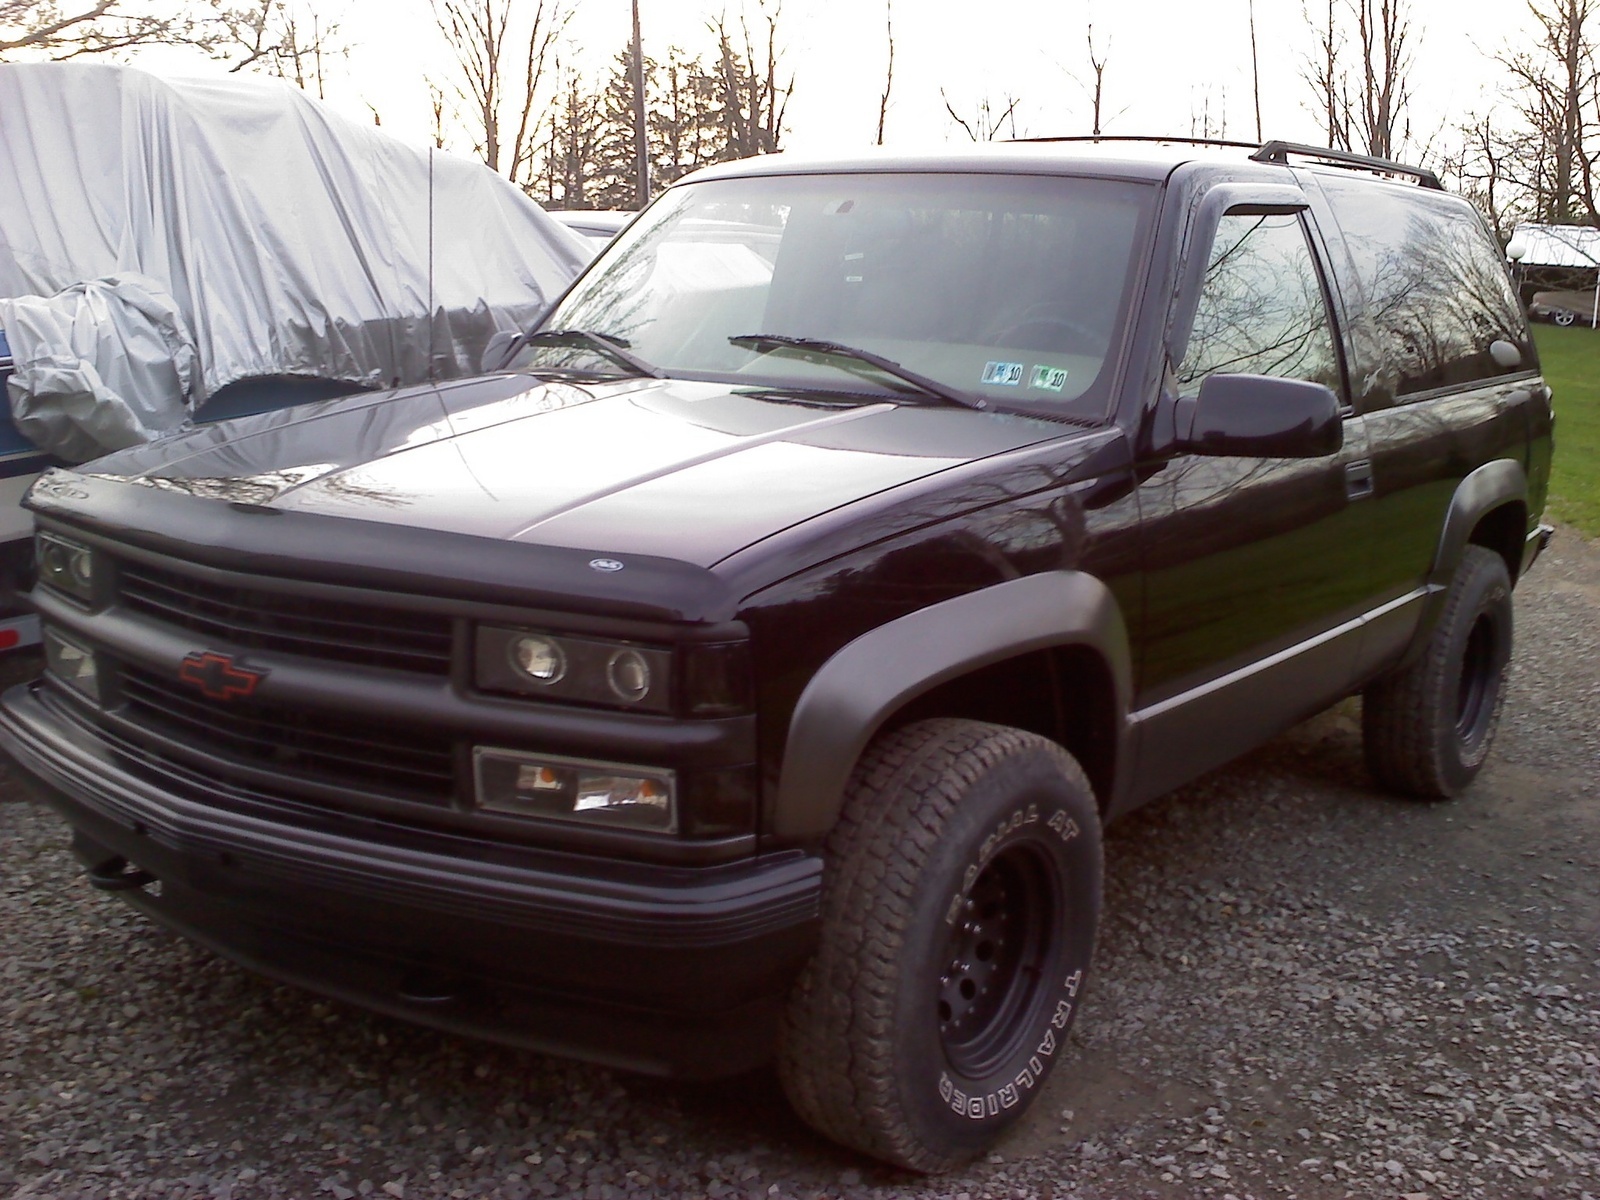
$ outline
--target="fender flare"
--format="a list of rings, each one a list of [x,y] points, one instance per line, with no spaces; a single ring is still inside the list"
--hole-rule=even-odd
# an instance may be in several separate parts
[[[1507,503],[1526,503],[1527,491],[1526,473],[1521,463],[1510,459],[1497,459],[1482,465],[1467,474],[1457,486],[1449,505],[1426,582],[1422,612],[1410,644],[1397,665],[1404,666],[1414,661],[1425,649],[1441,614],[1450,584],[1462,560],[1472,532],[1486,514]]]
[[[1480,466],[1466,475],[1457,486],[1449,506],[1428,579],[1430,591],[1446,589],[1460,564],[1473,529],[1484,516],[1494,509],[1511,502],[1527,503],[1527,474],[1521,463],[1511,459],[1497,459]]]
[[[821,839],[832,827],[842,806],[845,787],[860,755],[888,717],[912,699],[957,676],[1032,651],[1074,645],[1095,649],[1107,664],[1115,691],[1120,742],[1131,698],[1131,652],[1121,609],[1105,584],[1083,571],[1052,571],[1012,580],[935,604],[871,630],[842,647],[811,677],[793,711],[769,831],[785,840]]]

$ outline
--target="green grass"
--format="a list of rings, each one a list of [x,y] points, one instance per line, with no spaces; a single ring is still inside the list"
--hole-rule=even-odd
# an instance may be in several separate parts
[[[1561,521],[1572,525],[1591,537],[1600,537],[1600,331],[1578,326],[1565,328],[1537,324],[1533,329],[1546,379],[1552,389],[1556,415],[1555,444],[1549,495],[1548,514]]]

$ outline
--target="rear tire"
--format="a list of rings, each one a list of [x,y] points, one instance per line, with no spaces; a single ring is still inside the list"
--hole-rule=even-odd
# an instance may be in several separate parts
[[[1097,806],[1081,769],[1057,744],[1020,730],[962,720],[934,720],[905,727],[877,739],[856,766],[840,819],[828,840],[820,948],[793,988],[780,1040],[779,1071],[796,1112],[822,1134],[872,1156],[917,1171],[949,1170],[982,1152],[1026,1111],[1062,1053],[1091,959],[1101,894],[1101,854]]]
[[[1420,659],[1367,687],[1363,697],[1364,748],[1369,769],[1381,784],[1398,792],[1426,798],[1454,797],[1471,783],[1488,756],[1503,699],[1513,636],[1512,586],[1504,559],[1483,546],[1469,545],[1448,591],[1443,612]]]

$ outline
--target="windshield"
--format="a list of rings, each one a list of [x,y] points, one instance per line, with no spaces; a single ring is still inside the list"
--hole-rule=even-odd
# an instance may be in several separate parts
[[[829,342],[883,358],[954,393],[1013,408],[1066,406],[1089,416],[1106,411],[1110,359],[1118,351],[1154,200],[1153,186],[1118,181],[997,174],[837,174],[728,179],[679,186],[666,193],[603,257],[543,321],[543,329],[599,334],[666,375],[750,383],[771,388],[883,396],[926,395],[910,380],[839,351],[752,343],[751,334]],[[619,366],[591,343],[567,335],[523,346],[513,366],[615,373]]]

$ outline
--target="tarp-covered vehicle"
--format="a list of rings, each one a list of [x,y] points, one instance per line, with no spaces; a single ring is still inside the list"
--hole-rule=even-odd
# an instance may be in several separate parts
[[[14,361],[0,422],[0,557],[10,578],[26,558],[30,523],[15,501],[48,462],[79,462],[151,439],[185,424],[322,399],[363,388],[412,384],[474,374],[493,334],[528,327],[588,260],[584,245],[508,182],[479,163],[412,147],[330,112],[298,89],[275,81],[236,78],[171,81],[110,64],[0,64],[0,329]]]

